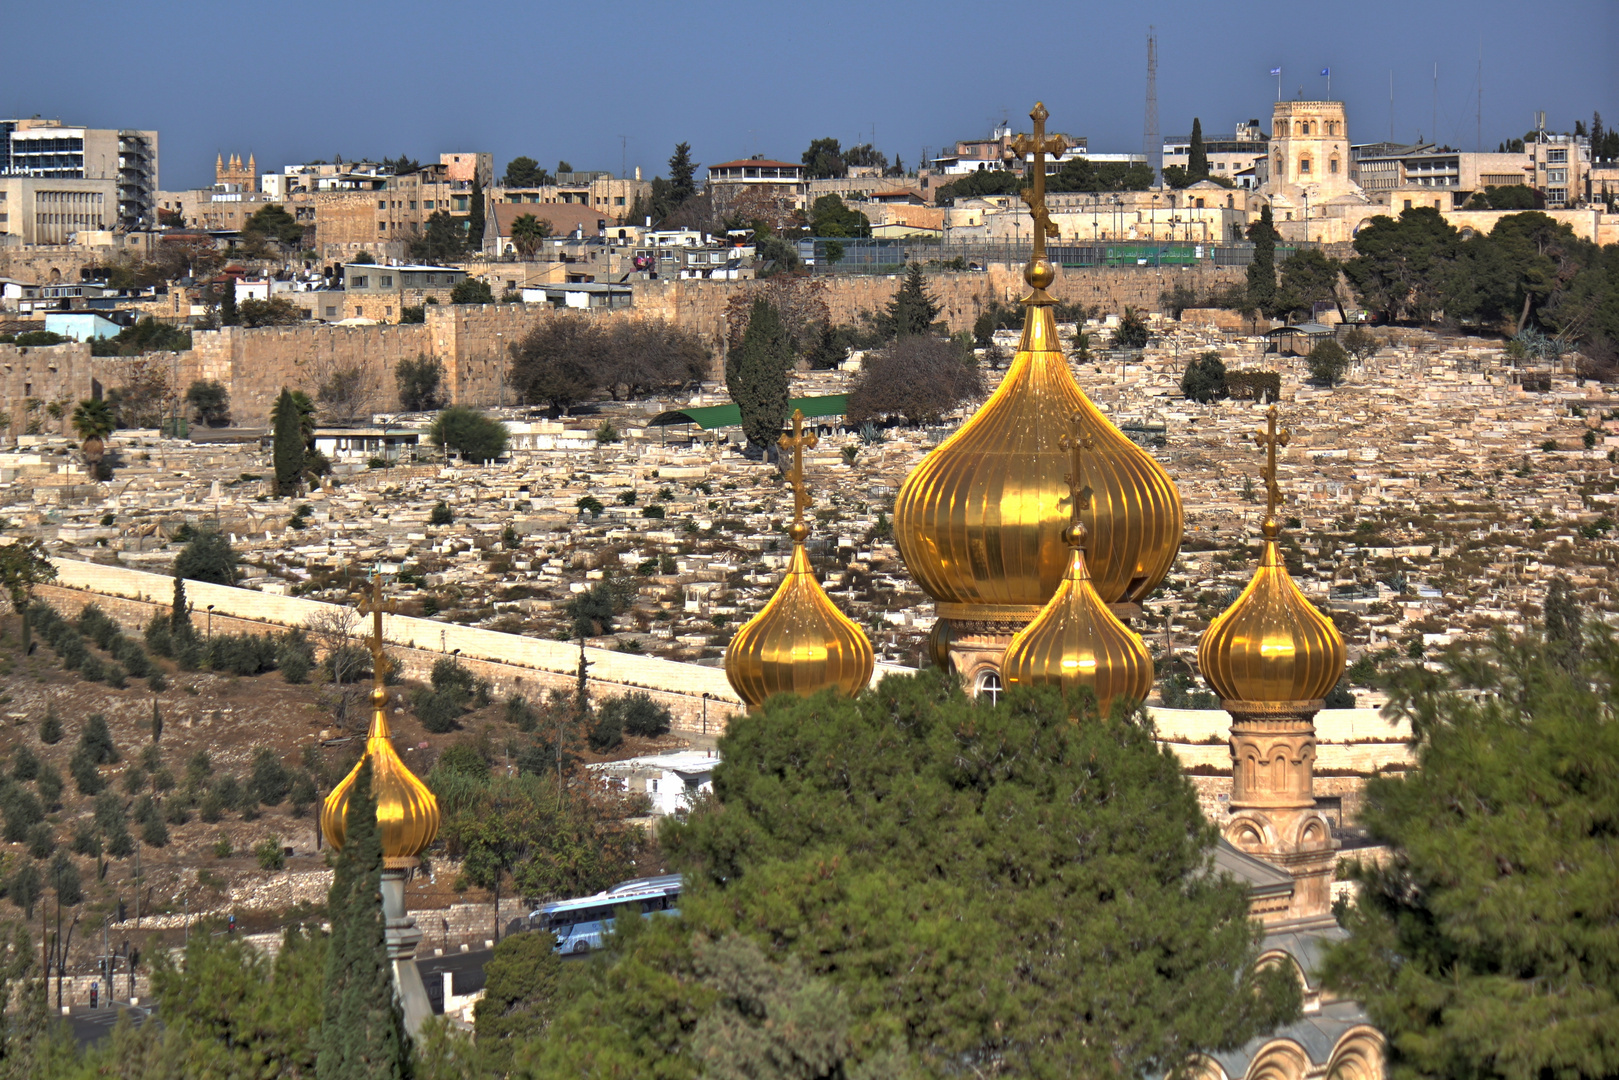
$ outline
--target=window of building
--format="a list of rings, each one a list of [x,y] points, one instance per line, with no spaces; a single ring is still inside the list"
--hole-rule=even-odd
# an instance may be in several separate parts
[[[350,279],[350,286],[357,289],[368,287],[368,275],[358,275]]]
[[[614,198],[614,205],[621,206],[626,205],[626,200],[624,196],[619,196]]]
[[[1329,160],[1329,173],[1336,174],[1339,172],[1339,158],[1334,157]]]
[[[409,200],[409,210],[417,210],[417,204],[416,200]]]
[[[1567,191],[1563,188],[1547,188],[1547,200],[1554,203],[1561,203],[1566,202],[1567,196]]]
[[[1203,198],[1197,198],[1195,201],[1196,208],[1202,209],[1205,205]]]
[[[387,210],[387,200],[378,200],[378,210]]]
[[[391,306],[385,306],[384,311],[384,317],[392,317],[392,310]]]
[[[1551,163],[1566,163],[1568,159],[1566,149],[1549,149],[1546,156],[1546,160]]]
[[[380,275],[380,287],[385,288],[391,288],[393,285],[393,279],[392,275]]]
[[[329,318],[335,318],[337,314],[337,307],[328,305],[325,309],[325,315]]]
[[[986,670],[979,675],[976,681],[976,691],[978,695],[987,697],[992,705],[997,704],[999,698],[1003,692],[1003,685],[998,673]]]
[[[427,210],[432,210],[435,206],[434,200],[424,200],[423,204],[423,208]]]
[[[1550,169],[1548,172],[1548,183],[1567,183],[1567,169]]]
[[[1413,205],[1412,200],[1406,199],[1404,202],[1404,209],[1408,210],[1412,209]]]
[[[1311,174],[1311,161],[1308,157],[1300,159],[1299,166],[1299,172],[1302,174]]]

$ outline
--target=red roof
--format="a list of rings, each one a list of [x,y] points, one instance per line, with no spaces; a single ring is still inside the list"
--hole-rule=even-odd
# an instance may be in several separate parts
[[[806,167],[801,163],[792,163],[780,161],[760,159],[748,159],[709,165],[710,170],[726,168],[751,167],[768,167],[802,169]]]

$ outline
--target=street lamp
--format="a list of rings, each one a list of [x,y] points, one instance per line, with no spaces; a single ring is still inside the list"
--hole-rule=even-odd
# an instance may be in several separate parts
[[[208,614],[207,623],[207,637],[211,639],[211,622],[212,614],[215,608],[215,604],[209,604],[206,609]]]

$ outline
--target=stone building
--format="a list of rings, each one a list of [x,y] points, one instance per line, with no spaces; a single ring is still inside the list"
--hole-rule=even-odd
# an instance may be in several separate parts
[[[767,203],[781,210],[801,211],[806,209],[808,182],[805,165],[755,157],[748,159],[725,162],[710,166],[707,179],[707,190],[712,197],[716,214],[740,202]]]
[[[250,153],[245,166],[239,154],[233,153],[227,163],[222,154],[216,155],[215,186],[218,190],[252,193],[260,190],[255,156]]]

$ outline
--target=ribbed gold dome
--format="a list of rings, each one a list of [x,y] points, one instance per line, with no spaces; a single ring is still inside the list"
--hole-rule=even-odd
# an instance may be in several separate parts
[[[1094,497],[1081,518],[1089,533],[1089,567],[1095,592],[1106,603],[1139,600],[1157,586],[1170,568],[1181,541],[1183,514],[1177,488],[1154,459],[1122,434],[1088,399],[1075,381],[1061,351],[1049,298],[1029,300],[1020,348],[999,388],[962,428],[922,460],[905,481],[895,505],[894,534],[908,569],[920,586],[937,601],[941,618],[1017,619],[1033,617],[1057,589],[1071,561],[1061,537],[1071,518],[1065,478],[1069,460],[1058,443],[1076,412],[1092,442],[1085,469]],[[1030,270],[1038,298],[1051,277],[1048,263]]]
[[[1210,625],[1199,643],[1198,657],[1201,673],[1223,700],[1265,702],[1313,700],[1323,698],[1337,683],[1346,666],[1346,647],[1334,624],[1305,598],[1288,574],[1275,537],[1274,522],[1267,522],[1269,529],[1258,571],[1238,599]]]
[[[802,542],[796,542],[786,575],[768,604],[736,633],[727,650],[724,666],[729,682],[748,706],[755,707],[773,695],[786,692],[809,695],[827,686],[836,686],[853,697],[869,683],[874,667],[874,651],[864,632],[830,601],[815,577]]]
[[[1007,688],[1018,685],[1058,685],[1068,692],[1079,686],[1090,686],[1104,712],[1116,697],[1144,699],[1153,684],[1154,666],[1146,647],[1106,606],[1092,584],[1084,551],[1077,545],[1070,550],[1068,568],[1054,595],[1037,617],[1015,636],[1002,657],[1001,674]]]
[[[441,817],[436,797],[426,785],[410,771],[394,750],[386,717],[387,691],[380,685],[372,690],[373,716],[368,733],[365,754],[345,778],[328,794],[322,806],[321,827],[327,841],[334,849],[341,849],[345,841],[348,799],[361,767],[368,758],[372,764],[372,789],[376,802],[384,859],[394,861],[412,860],[433,841],[439,828]]]

